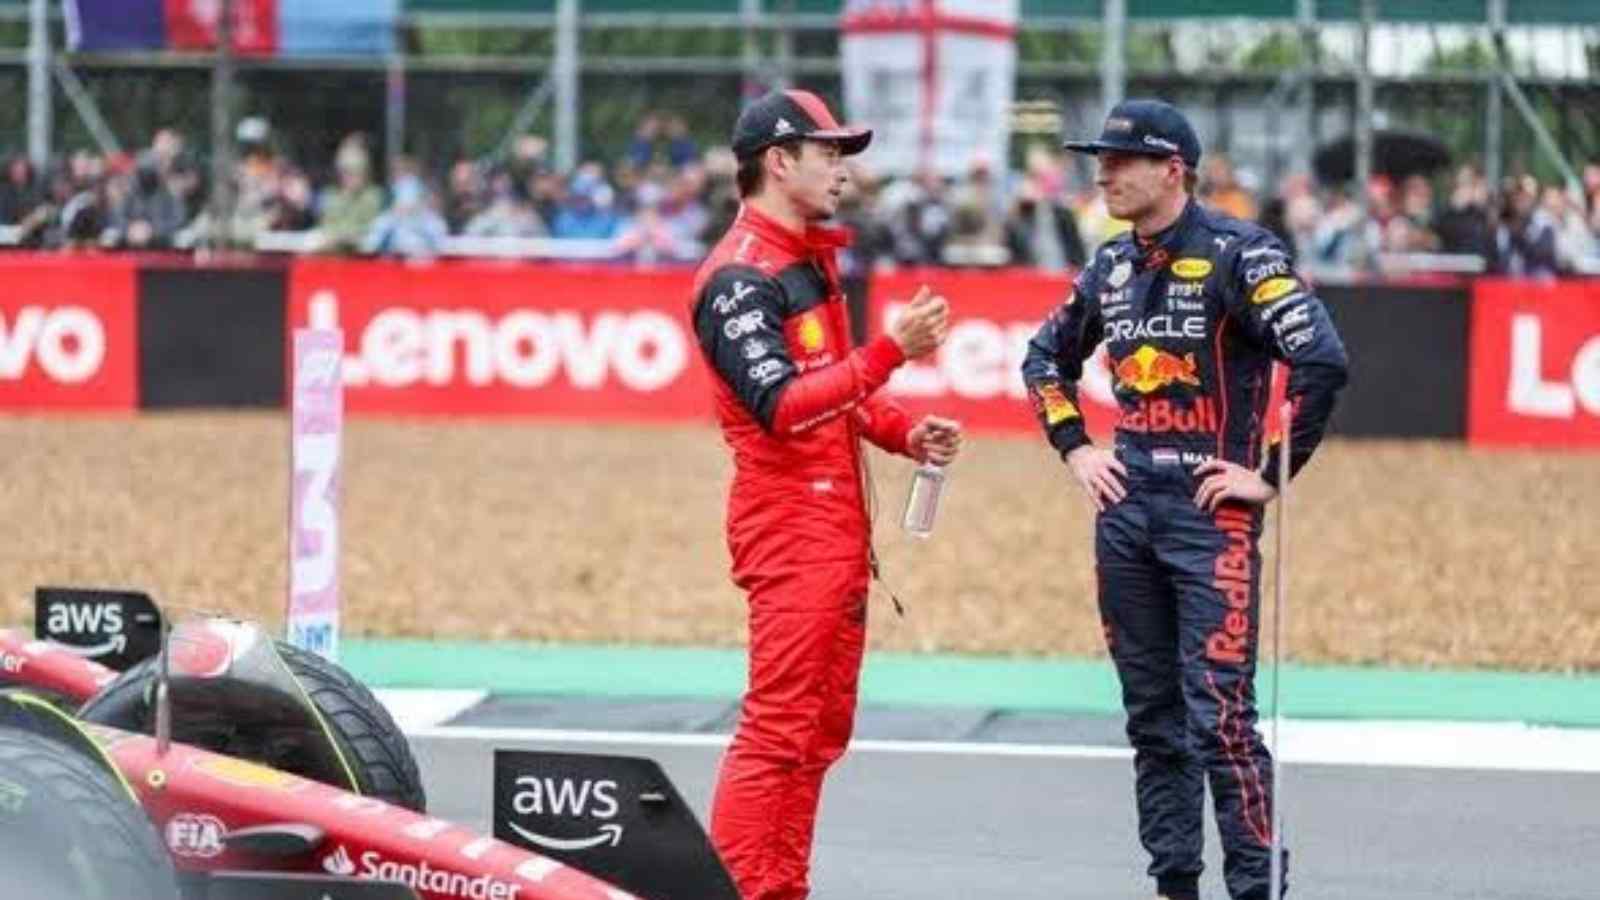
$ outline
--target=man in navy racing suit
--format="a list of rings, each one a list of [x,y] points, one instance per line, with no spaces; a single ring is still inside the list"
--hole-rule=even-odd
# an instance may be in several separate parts
[[[1273,360],[1289,365],[1287,393],[1293,406],[1291,476],[1315,451],[1348,370],[1345,350],[1326,310],[1271,232],[1201,207],[1191,196],[1201,145],[1181,112],[1161,101],[1132,99],[1112,109],[1100,140],[1067,143],[1067,148],[1098,156],[1098,181],[1111,215],[1133,222],[1132,232],[1106,242],[1080,274],[1067,301],[1051,314],[1029,344],[1022,373],[1042,427],[1095,507],[1099,605],[1109,649],[1119,675],[1135,767],[1139,830],[1159,896],[1179,900],[1197,898],[1202,856],[1204,777],[1210,780],[1223,847],[1225,882],[1234,900],[1265,900],[1269,892],[1273,763],[1256,730],[1253,679],[1257,656],[1262,506],[1277,496],[1278,444],[1262,454]],[[1104,342],[1120,412],[1113,449],[1095,446],[1086,433],[1076,391],[1084,360]]]

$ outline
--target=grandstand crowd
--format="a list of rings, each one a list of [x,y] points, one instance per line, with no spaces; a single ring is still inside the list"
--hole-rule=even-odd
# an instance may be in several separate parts
[[[552,168],[548,142],[531,134],[512,141],[501,159],[462,159],[429,165],[399,156],[383,180],[372,148],[361,134],[348,134],[326,162],[286,159],[265,120],[250,117],[239,124],[231,213],[219,223],[209,205],[208,173],[179,132],[162,129],[137,153],[103,155],[79,149],[42,172],[21,156],[8,162],[0,189],[0,243],[23,249],[154,250],[213,248],[421,257],[470,252],[488,242],[558,258],[581,246],[586,257],[654,265],[693,264],[737,212],[734,157],[726,147],[700,148],[679,116],[647,115],[613,164],[588,161],[565,173]],[[1595,270],[1600,261],[1600,160],[1582,167],[1582,197],[1522,172],[1493,185],[1470,162],[1431,177],[1375,175],[1367,185],[1369,216],[1363,221],[1359,200],[1344,186],[1318,185],[1309,173],[1294,173],[1264,192],[1237,173],[1224,154],[1203,158],[1197,192],[1203,201],[1230,214],[1259,221],[1291,243],[1302,266],[1315,271],[1349,270],[1365,258],[1402,253],[1424,259],[1478,257],[1485,271],[1540,277]],[[1080,264],[1100,242],[1128,227],[1107,215],[1094,187],[1092,167],[1039,143],[1016,170],[979,158],[957,179],[928,174],[882,180],[858,165],[839,218],[857,231],[854,264],[863,270],[902,266],[1027,266],[1056,270]]]

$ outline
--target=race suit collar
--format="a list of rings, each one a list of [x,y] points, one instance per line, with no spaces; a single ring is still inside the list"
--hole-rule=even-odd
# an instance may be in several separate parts
[[[1165,229],[1148,237],[1143,237],[1134,232],[1134,242],[1136,249],[1136,261],[1142,269],[1162,269],[1178,250],[1183,236],[1198,213],[1200,204],[1191,196],[1178,218]]]
[[[853,238],[853,232],[849,228],[817,225],[808,225],[803,233],[797,232],[748,204],[742,204],[738,216],[738,224],[777,246],[782,252],[800,258],[826,254],[830,251],[849,246]]]

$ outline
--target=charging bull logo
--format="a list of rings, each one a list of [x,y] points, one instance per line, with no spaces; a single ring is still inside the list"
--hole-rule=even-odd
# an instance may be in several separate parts
[[[1204,646],[1207,658],[1222,664],[1243,665],[1248,657],[1252,629],[1252,522],[1250,513],[1236,508],[1223,507],[1217,511],[1214,521],[1225,536],[1226,545],[1214,562],[1213,585],[1223,599],[1226,608],[1221,625],[1210,633]]]
[[[1118,383],[1130,387],[1141,394],[1147,394],[1174,383],[1200,385],[1195,358],[1193,352],[1180,357],[1145,344],[1115,364],[1114,374]]]

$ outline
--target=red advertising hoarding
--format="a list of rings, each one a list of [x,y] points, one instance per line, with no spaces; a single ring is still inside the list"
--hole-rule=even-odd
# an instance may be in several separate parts
[[[0,293],[0,409],[23,411],[67,410],[129,411],[137,404],[136,268],[132,260],[100,257],[69,258],[56,255],[8,256],[5,265],[6,289]]]
[[[337,327],[344,331],[346,404],[353,413],[524,415],[587,420],[678,420],[710,416],[708,376],[686,318],[691,272],[450,262],[421,265],[310,260],[296,263],[290,277],[289,327]],[[871,321],[879,331],[924,282],[950,300],[954,317],[949,339],[934,358],[903,365],[887,388],[909,411],[953,416],[975,431],[1036,434],[1037,428],[1019,370],[1027,341],[1069,290],[1068,278],[1025,272],[906,271],[878,276],[873,282]],[[1109,376],[1101,353],[1087,361],[1080,399],[1093,431],[1106,434],[1115,418]]]
[[[1600,281],[1549,282],[1489,279],[1476,282],[1471,329],[1468,437],[1473,444],[1505,446],[1600,447]]]
[[[580,420],[677,420],[709,417],[711,406],[705,371],[686,317],[692,272],[468,262],[411,263],[308,260],[295,263],[290,275],[289,327],[336,327],[344,331],[346,408],[351,412],[542,416]]]
[[[1066,299],[1071,283],[1067,277],[1026,271],[978,272],[931,270],[898,272],[879,276],[873,283],[871,321],[880,333],[924,283],[950,301],[952,322],[948,339],[932,359],[903,365],[888,384],[891,394],[913,414],[932,413],[956,418],[975,431],[1040,433],[1019,371],[1027,344],[1045,317]],[[1080,404],[1092,433],[1108,434],[1117,415],[1103,349],[1086,361],[1079,391]]]

